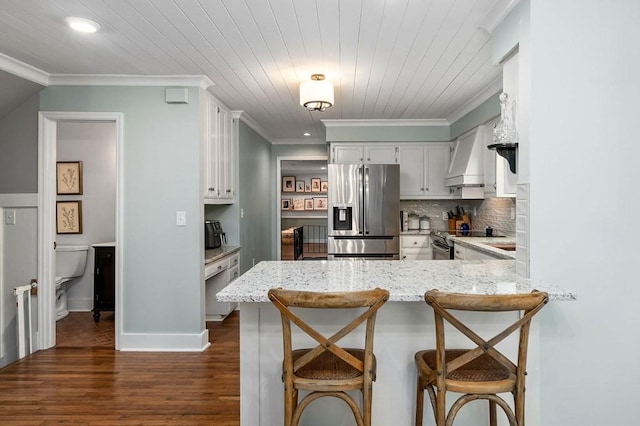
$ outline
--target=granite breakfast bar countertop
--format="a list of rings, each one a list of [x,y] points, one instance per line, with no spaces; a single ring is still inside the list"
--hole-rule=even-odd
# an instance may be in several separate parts
[[[344,261],[264,261],[259,263],[217,294],[217,299],[221,302],[268,302],[267,293],[270,288],[279,287],[290,289],[325,292],[352,291],[380,287],[390,291],[390,301],[400,301],[405,302],[424,301],[423,294],[430,289],[452,292],[480,294],[510,294],[527,293],[533,290],[546,291],[549,295],[550,300],[576,300],[576,293],[547,283],[517,277],[515,270],[515,261],[507,260],[480,260],[468,261],[450,260],[382,261],[349,260]]]
[[[480,294],[509,294],[528,293],[535,289],[548,292],[551,301],[576,300],[576,293],[545,283],[516,277],[514,260],[439,260],[393,261],[340,260],[336,261],[262,261],[217,293],[217,300],[224,302],[239,302],[240,318],[240,426],[272,426],[283,422],[282,351],[282,336],[280,312],[267,299],[268,290],[274,287],[322,292],[352,291],[380,287],[390,291],[390,301],[377,313],[375,353],[379,368],[373,393],[372,426],[405,425],[414,424],[415,379],[414,354],[434,340],[433,313],[424,301],[424,293],[430,289],[452,292]],[[345,404],[327,403],[318,400],[305,409],[306,424],[353,425],[353,420]],[[334,332],[352,319],[352,313],[341,310],[315,310],[309,318],[315,326]],[[517,319],[518,313],[501,313],[495,320],[485,321],[473,313],[465,313],[478,332],[488,334],[501,324]],[[466,408],[470,416],[455,423],[461,426],[472,426],[481,415],[481,407]],[[528,392],[536,394],[539,380],[533,367],[529,371]],[[302,331],[292,327],[292,336],[299,341],[307,338]],[[536,342],[539,337],[539,327],[533,327],[531,341]],[[349,339],[362,338],[363,331],[359,329],[350,334]],[[534,403],[531,408],[534,413],[537,408]],[[534,342],[530,351],[537,350]],[[541,426],[533,421],[530,426]],[[388,402],[393,400],[393,410]]]

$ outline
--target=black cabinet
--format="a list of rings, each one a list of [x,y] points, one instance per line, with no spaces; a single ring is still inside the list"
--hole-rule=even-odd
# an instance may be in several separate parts
[[[111,246],[103,246],[101,247],[94,247],[95,252],[94,275],[94,301],[93,316],[96,323],[100,320],[100,311],[114,311],[115,303],[115,247]]]

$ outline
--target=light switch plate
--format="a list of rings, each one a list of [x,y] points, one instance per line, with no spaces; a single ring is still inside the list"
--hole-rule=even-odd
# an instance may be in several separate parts
[[[12,209],[8,209],[7,211],[6,209],[4,214],[5,220],[5,224],[8,225],[15,225],[16,223],[16,216],[15,218],[16,211]]]
[[[186,226],[186,212],[184,211],[177,211],[176,214],[176,226]]]

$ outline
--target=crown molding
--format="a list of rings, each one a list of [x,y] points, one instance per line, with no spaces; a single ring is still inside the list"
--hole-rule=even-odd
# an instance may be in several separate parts
[[[54,86],[190,86],[196,86],[206,90],[215,84],[207,76],[201,75],[194,76],[186,75],[141,75],[95,74],[50,74],[49,79],[49,85]]]
[[[49,85],[50,74],[30,65],[13,58],[4,54],[0,53],[0,69],[19,77],[36,83],[45,86]]]
[[[272,144],[274,143],[273,139],[264,128],[260,125],[249,115],[245,111],[241,110],[235,110],[231,112],[233,119],[239,119],[256,132],[262,137]]]
[[[327,127],[354,127],[365,126],[369,127],[384,126],[449,126],[450,122],[446,119],[329,119],[320,121]]]
[[[476,26],[485,30],[491,35],[495,29],[512,10],[519,4],[520,0],[499,0]]]
[[[273,141],[273,145],[327,145],[327,141],[323,139],[316,139],[318,138],[310,139],[307,138],[303,139],[277,139]]]
[[[454,123],[476,108],[492,96],[502,91],[502,75],[501,75],[495,79],[486,87],[480,92],[473,97],[465,104],[452,113],[448,118],[449,123]]]

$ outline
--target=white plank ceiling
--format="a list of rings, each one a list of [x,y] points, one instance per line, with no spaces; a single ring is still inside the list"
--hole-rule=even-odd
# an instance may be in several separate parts
[[[244,110],[264,131],[270,140],[301,140],[305,131],[312,133],[312,139],[324,139],[323,119],[446,119],[502,75],[500,67],[491,64],[491,35],[478,25],[505,0],[0,0],[0,53],[52,74],[207,75],[215,84],[209,90],[232,110]],[[298,104],[298,86],[313,73],[323,73],[335,86],[335,106],[324,112],[309,112]],[[96,34],[80,35],[66,27],[64,18],[79,15],[101,23],[102,30]]]

